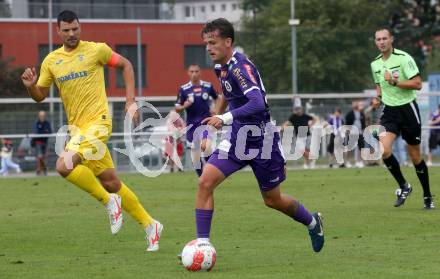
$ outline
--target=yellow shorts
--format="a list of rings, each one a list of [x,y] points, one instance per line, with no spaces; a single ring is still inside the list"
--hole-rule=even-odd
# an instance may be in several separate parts
[[[112,130],[112,126],[108,125],[104,125],[93,125],[83,129],[81,128],[76,128],[70,129],[71,138],[64,149],[67,151],[72,151],[81,156],[83,165],[91,169],[95,176],[97,176],[107,169],[114,168],[114,165],[107,144],[109,138],[110,138]]]

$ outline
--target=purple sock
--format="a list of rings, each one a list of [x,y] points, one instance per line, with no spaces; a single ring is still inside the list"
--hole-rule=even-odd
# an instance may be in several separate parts
[[[313,219],[313,217],[309,212],[303,205],[299,203],[298,208],[295,214],[292,218],[296,221],[301,223],[305,225],[306,226],[310,225]]]
[[[213,210],[196,209],[195,212],[196,218],[197,234],[197,238],[209,238],[210,233]]]

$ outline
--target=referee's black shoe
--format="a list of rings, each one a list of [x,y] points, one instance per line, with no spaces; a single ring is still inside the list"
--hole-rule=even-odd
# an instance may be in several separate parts
[[[407,198],[411,193],[412,191],[412,187],[407,183],[404,188],[398,188],[395,193],[396,193],[397,199],[394,205],[394,207],[399,207],[404,204]]]
[[[424,209],[430,210],[428,209],[434,209],[435,207],[433,200],[433,197],[424,197]]]

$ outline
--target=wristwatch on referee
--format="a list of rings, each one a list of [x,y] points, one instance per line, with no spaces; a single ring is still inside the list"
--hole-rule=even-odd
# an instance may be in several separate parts
[[[393,79],[390,80],[390,85],[395,86],[397,85],[398,81]]]

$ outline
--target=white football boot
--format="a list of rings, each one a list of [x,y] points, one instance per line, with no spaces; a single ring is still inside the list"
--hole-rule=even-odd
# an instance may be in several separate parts
[[[147,242],[148,248],[147,246],[147,251],[151,252],[158,251],[159,249],[159,240],[163,230],[163,225],[159,222],[157,220],[153,220],[155,221],[147,227],[145,229],[146,234],[147,234],[145,238]]]
[[[109,201],[105,206],[107,210],[111,227],[111,230],[112,234],[117,234],[121,228],[123,223],[123,215],[121,205],[121,198],[119,195],[111,193]]]

